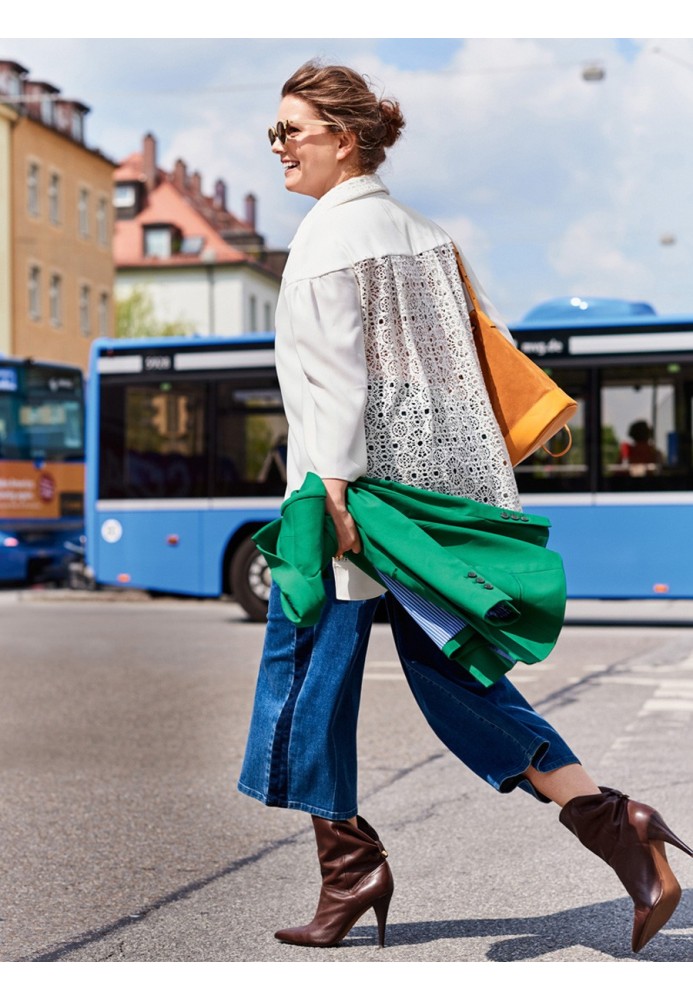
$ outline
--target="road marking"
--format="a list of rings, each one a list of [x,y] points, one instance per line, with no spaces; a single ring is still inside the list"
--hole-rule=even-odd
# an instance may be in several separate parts
[[[375,674],[366,672],[365,676],[365,680],[380,680],[402,682],[405,680],[404,675],[388,674]]]

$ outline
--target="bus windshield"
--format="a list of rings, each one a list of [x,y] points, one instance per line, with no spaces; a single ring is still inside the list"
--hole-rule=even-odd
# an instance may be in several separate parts
[[[0,459],[20,461],[84,461],[84,435],[81,373],[48,366],[11,365],[0,362]]]

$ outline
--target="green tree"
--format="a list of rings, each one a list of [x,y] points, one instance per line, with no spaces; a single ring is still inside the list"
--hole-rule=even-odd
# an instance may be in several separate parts
[[[145,288],[137,285],[127,297],[116,300],[115,309],[116,320],[115,325],[115,337],[123,338],[165,337],[186,335],[194,332],[193,326],[185,321],[164,322],[157,319],[155,313],[154,305],[150,295]]]

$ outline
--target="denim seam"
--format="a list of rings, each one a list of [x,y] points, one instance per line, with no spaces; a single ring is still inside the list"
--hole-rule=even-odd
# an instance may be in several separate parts
[[[280,801],[285,798],[289,785],[289,757],[293,720],[296,704],[307,675],[308,669],[312,659],[314,642],[314,628],[303,630],[299,638],[298,628],[295,630],[292,646],[293,674],[290,688],[274,727],[273,737],[268,758],[266,781],[268,799]],[[310,643],[311,647],[310,657],[305,658],[299,669],[297,665],[297,654],[299,643]]]
[[[358,644],[362,639],[362,633],[360,628],[356,628],[354,632],[354,636],[351,647],[350,664],[349,668],[350,672],[354,670],[354,663]],[[334,804],[338,788],[338,776],[335,770],[331,799],[334,806]],[[335,760],[339,750],[339,746],[333,734],[331,740],[335,753]],[[355,777],[355,790],[358,790],[358,762]],[[356,806],[355,811],[345,818],[349,819],[356,815],[358,810]],[[344,687],[341,692],[342,699],[346,693]],[[363,670],[362,672],[362,682],[363,680]],[[361,616],[359,612],[359,621]]]

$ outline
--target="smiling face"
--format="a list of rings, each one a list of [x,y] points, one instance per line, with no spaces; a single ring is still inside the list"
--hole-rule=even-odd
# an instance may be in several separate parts
[[[360,173],[356,166],[355,138],[349,133],[331,131],[326,125],[308,124],[322,117],[313,106],[295,95],[287,95],[281,101],[278,111],[278,121],[289,121],[285,143],[276,138],[271,148],[280,158],[285,177],[285,186],[289,190],[319,199],[329,190],[346,179]]]

